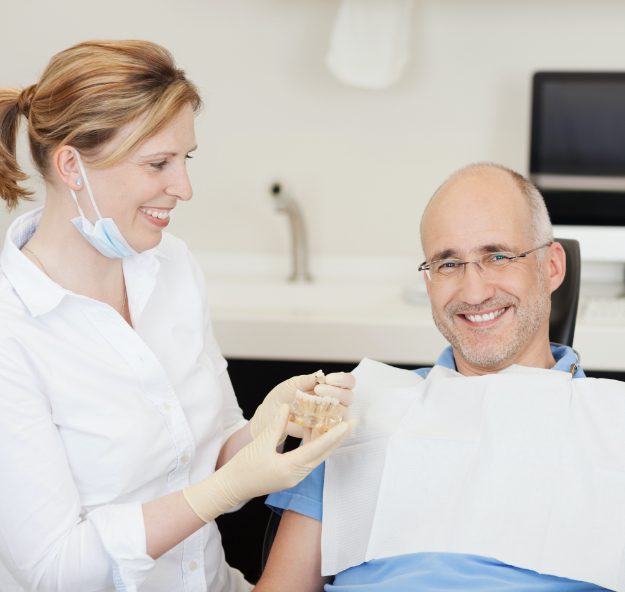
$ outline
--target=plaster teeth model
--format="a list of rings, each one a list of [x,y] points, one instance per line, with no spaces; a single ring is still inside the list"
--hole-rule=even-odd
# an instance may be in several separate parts
[[[342,418],[341,407],[339,400],[333,397],[310,394],[297,389],[295,399],[291,406],[290,421],[307,428],[314,428],[319,431],[324,432],[341,422]]]

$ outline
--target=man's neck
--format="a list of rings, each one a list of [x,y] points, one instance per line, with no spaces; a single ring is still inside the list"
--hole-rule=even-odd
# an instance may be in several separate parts
[[[516,355],[506,359],[495,365],[489,366],[485,366],[474,363],[466,359],[454,348],[453,353],[457,371],[461,374],[468,376],[477,376],[499,372],[512,365],[520,365],[529,367],[549,369],[555,367],[556,361],[552,353],[549,341],[543,342],[527,348],[522,352]]]

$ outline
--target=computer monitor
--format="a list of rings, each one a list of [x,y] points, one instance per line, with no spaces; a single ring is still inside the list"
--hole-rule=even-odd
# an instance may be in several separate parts
[[[589,261],[612,261],[625,262],[625,72],[537,72],[533,76],[530,154],[530,177],[543,194],[553,223],[556,236],[580,240],[582,259]]]

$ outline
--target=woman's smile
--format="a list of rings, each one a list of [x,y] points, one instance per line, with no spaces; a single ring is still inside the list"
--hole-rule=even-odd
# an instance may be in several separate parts
[[[160,228],[165,228],[169,223],[170,219],[170,215],[171,209],[161,208],[143,207],[138,209],[146,220]]]

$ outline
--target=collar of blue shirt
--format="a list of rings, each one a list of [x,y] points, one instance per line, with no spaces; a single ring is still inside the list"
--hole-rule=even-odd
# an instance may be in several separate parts
[[[571,373],[573,364],[575,367],[573,374],[573,378],[581,378],[585,377],[585,373],[579,364],[579,357],[575,350],[568,346],[554,343],[550,343],[551,350],[556,362],[555,366],[551,369]],[[439,356],[436,362],[436,365],[442,366],[456,371],[456,366],[452,347],[448,345]],[[424,377],[428,374],[431,368],[427,367],[416,370],[418,374]]]

